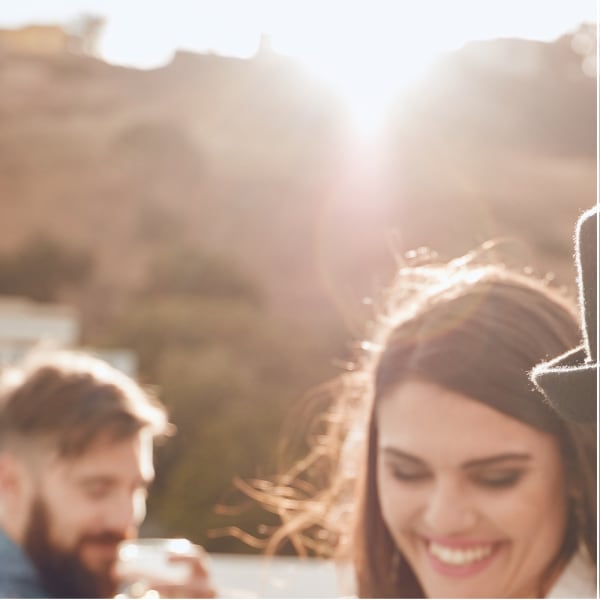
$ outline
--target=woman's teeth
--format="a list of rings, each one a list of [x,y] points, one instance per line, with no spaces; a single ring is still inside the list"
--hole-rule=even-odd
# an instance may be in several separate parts
[[[441,562],[452,565],[467,565],[482,560],[491,554],[493,550],[493,545],[477,546],[460,549],[447,547],[431,541],[428,548],[429,552]]]

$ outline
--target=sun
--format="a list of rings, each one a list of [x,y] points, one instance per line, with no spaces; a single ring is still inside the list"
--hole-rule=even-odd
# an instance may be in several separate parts
[[[263,9],[247,17],[269,28],[274,50],[298,59],[315,75],[339,93],[347,106],[353,130],[364,136],[373,136],[382,129],[388,109],[412,86],[427,74],[428,67],[445,52],[455,50],[472,40],[509,36],[552,40],[589,14],[595,15],[591,0],[573,0],[569,3],[541,3],[530,0],[487,0],[481,3],[470,0],[404,0],[338,1],[317,2],[313,0],[295,1],[265,2],[257,4]]]
[[[420,55],[417,60],[408,53],[399,52],[393,55],[364,55],[354,60],[346,56],[333,58],[329,60],[305,60],[307,68],[333,90],[343,101],[346,107],[350,126],[354,133],[361,137],[374,137],[380,133],[392,104],[401,99],[404,93],[410,90],[426,73],[435,56]]]
[[[422,77],[435,59],[453,43],[445,36],[424,34],[423,21],[430,18],[430,13],[418,11],[418,3],[348,3],[326,2],[322,11],[299,11],[290,16],[293,22],[278,21],[276,30],[271,36],[274,50],[296,58],[315,76],[335,91],[343,100],[347,108],[353,131],[362,136],[371,136],[380,131],[392,102],[396,100]],[[406,12],[406,6],[412,6],[410,14]]]

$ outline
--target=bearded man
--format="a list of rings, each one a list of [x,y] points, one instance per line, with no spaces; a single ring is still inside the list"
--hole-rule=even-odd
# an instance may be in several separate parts
[[[147,489],[154,477],[152,452],[154,438],[167,432],[169,424],[164,406],[131,379],[102,361],[83,354],[56,352],[42,358],[5,371],[0,378],[0,597],[25,598],[109,598],[117,594],[120,583],[115,569],[119,542],[136,536],[145,513]],[[177,594],[188,597],[214,597],[200,556],[192,559],[191,578]]]

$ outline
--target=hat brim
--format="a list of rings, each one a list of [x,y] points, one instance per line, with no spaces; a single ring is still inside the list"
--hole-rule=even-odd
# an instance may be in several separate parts
[[[536,367],[530,375],[533,381],[556,411],[563,417],[567,419],[580,422],[593,421],[597,420],[598,386],[598,365],[585,360],[587,355],[583,345]]]

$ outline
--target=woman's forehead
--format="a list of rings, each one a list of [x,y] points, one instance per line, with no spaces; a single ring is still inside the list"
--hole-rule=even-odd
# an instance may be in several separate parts
[[[553,437],[497,410],[475,399],[432,383],[419,380],[408,380],[383,396],[377,407],[377,422],[379,447],[394,447],[405,452],[451,456],[465,460],[471,455],[511,452],[518,453],[534,453],[547,452],[549,447],[557,445]]]

